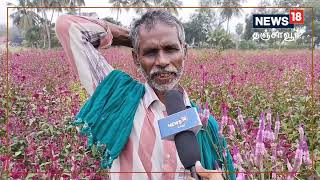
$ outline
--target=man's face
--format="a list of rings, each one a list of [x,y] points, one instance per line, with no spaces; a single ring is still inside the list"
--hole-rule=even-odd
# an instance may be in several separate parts
[[[133,57],[138,68],[141,71],[148,82],[152,87],[160,91],[164,91],[172,89],[176,85],[177,85],[182,75],[183,71],[183,67],[184,61],[186,57],[186,45],[181,44],[178,38],[178,33],[176,27],[167,25],[162,23],[157,23],[150,31],[146,30],[143,24],[140,28],[139,37],[139,45],[138,52],[133,52]]]

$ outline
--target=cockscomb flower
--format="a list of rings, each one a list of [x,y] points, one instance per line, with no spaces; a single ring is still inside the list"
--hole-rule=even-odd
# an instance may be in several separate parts
[[[298,129],[300,137],[300,141],[302,141],[304,138],[304,130],[302,126],[300,125]]]
[[[264,131],[264,135],[265,139],[264,140],[268,141],[273,142],[275,138],[274,134],[271,128],[272,123],[271,121],[271,117],[272,119],[270,108],[267,113],[266,120],[267,121],[266,130]]]
[[[233,139],[233,135],[235,134],[235,129],[233,120],[229,117],[228,120],[228,128],[229,132],[228,132],[231,138]]]
[[[262,142],[257,142],[255,148],[255,162],[257,166],[259,166],[265,153],[266,152],[264,143]]]
[[[237,174],[236,179],[237,180],[246,180],[245,175],[246,174],[242,172],[246,171],[240,166],[239,169],[240,172]]]
[[[291,172],[293,168],[289,160],[287,159],[286,159],[288,171]]]
[[[294,159],[294,163],[292,171],[293,172],[299,171],[298,170],[300,167],[302,163],[303,150],[302,146],[302,142],[301,141],[298,145],[297,149],[296,150]]]
[[[277,158],[277,146],[274,142],[272,145],[272,152],[271,159],[272,163],[275,163]]]
[[[308,166],[310,166],[312,164],[312,160],[311,162],[309,151],[307,146],[303,151],[303,162]]]
[[[280,119],[278,113],[277,115],[274,129],[274,133],[275,141],[278,137],[278,136],[280,128]]]
[[[289,172],[292,172],[293,168],[289,160],[287,159],[286,158],[287,163],[287,167]],[[293,174],[292,173],[290,174],[286,177],[286,180],[293,180],[294,178],[293,179]]]
[[[202,124],[205,128],[206,127],[209,119],[210,114],[208,102],[206,102],[205,106],[202,110],[201,107],[199,111],[199,116]]]
[[[223,102],[222,109],[222,116],[223,114],[222,119],[222,124],[225,125],[227,124],[228,120],[228,108],[226,104],[224,103]]]
[[[232,151],[234,162],[236,166],[241,166],[239,165],[243,164],[243,160],[241,155],[240,155],[238,147],[235,145],[234,145],[232,149]]]
[[[222,111],[222,115],[221,124],[219,128],[219,134],[223,134],[222,132],[225,126],[227,125],[228,121],[228,108],[226,104],[224,103],[222,103],[221,107]]]
[[[239,127],[241,128],[241,132],[243,135],[246,131],[244,120],[244,118],[241,112],[241,110],[239,107],[237,111],[238,113],[238,117],[237,117],[239,125]]]
[[[259,124],[259,128],[257,136],[257,141],[261,140],[262,143],[264,141],[264,137],[265,123],[265,114],[263,113],[260,114]]]
[[[310,157],[308,146],[306,141],[306,137],[302,125],[300,125],[298,129],[300,137],[300,145],[303,152],[302,153],[302,159],[304,163],[308,166],[310,166],[312,163]]]
[[[202,78],[201,87],[201,96],[204,94],[206,82],[207,80],[207,76],[208,72],[206,72],[206,69],[204,65],[200,65],[200,68],[199,66],[201,73],[201,80]]]
[[[264,113],[261,113],[260,117],[259,128],[256,139],[255,154],[255,163],[259,166],[266,151],[265,148],[264,141],[263,143],[264,137],[264,121],[265,117]]]
[[[300,135],[300,140],[297,146],[297,148],[295,152],[294,161],[293,167],[290,163],[288,159],[287,162],[287,166],[289,171],[292,172],[288,177],[287,179],[293,179],[293,175],[294,177],[297,171],[298,171],[302,164],[303,160],[305,144],[304,131],[302,127],[303,126],[299,126],[298,130]]]

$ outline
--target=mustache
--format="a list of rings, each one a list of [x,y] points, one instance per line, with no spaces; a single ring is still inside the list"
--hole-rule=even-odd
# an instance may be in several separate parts
[[[163,68],[156,67],[151,70],[150,73],[150,77],[153,77],[162,73],[171,73],[178,74],[179,70],[177,68],[170,66],[169,67]]]

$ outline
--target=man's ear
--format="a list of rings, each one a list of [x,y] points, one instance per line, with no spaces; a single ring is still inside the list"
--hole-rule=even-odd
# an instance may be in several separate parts
[[[140,61],[139,63],[137,52],[134,50],[132,50],[132,55],[134,62],[134,63],[137,67],[140,66]]]

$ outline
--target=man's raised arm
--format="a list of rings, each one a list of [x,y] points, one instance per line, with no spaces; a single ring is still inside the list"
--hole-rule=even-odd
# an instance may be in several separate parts
[[[108,47],[111,45],[121,45],[131,47],[131,43],[129,39],[129,30],[102,20],[72,15],[62,15],[58,17],[56,24],[56,34],[66,54],[73,71],[77,74],[82,84],[91,96],[97,86],[113,69],[113,68],[100,53],[96,48],[103,47]]]

